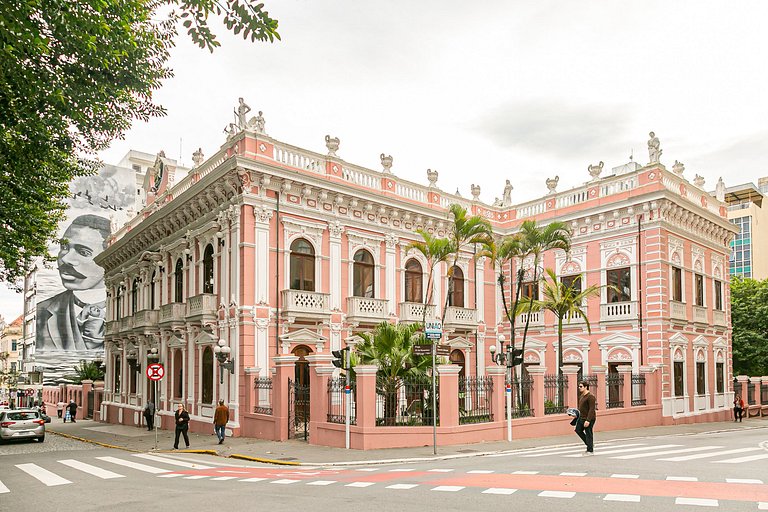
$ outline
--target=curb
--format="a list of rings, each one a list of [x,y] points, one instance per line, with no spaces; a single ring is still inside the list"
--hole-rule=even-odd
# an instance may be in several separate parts
[[[277,465],[292,466],[296,466],[311,465],[309,464],[304,464],[298,461],[287,461],[255,457],[239,454],[231,454],[226,458],[231,458],[256,462],[272,464]],[[316,464],[310,464],[313,465],[318,465]]]
[[[52,430],[47,430],[47,432],[63,437],[75,440],[82,442],[96,445],[107,448],[116,449],[122,450],[130,452],[139,453],[140,450],[133,449],[121,446],[104,443],[85,438],[80,437]]]

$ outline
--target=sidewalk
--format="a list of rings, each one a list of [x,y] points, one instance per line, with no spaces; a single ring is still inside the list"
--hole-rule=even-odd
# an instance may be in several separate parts
[[[438,447],[438,456],[434,456],[432,445],[418,448],[394,448],[365,451],[318,446],[295,440],[279,442],[247,438],[228,438],[220,446],[211,428],[211,435],[190,433],[190,450],[202,450],[221,457],[240,456],[277,464],[332,465],[374,464],[389,462],[415,462],[425,460],[479,456],[521,449],[575,444],[579,441],[576,435],[540,438]],[[155,448],[155,432],[149,432],[144,428],[102,423],[89,420],[79,420],[75,423],[64,423],[54,417],[51,423],[46,426],[48,433],[64,435],[107,446],[138,452],[149,452]],[[603,432],[595,431],[596,442],[653,436],[684,435],[718,431],[735,431],[758,428],[768,428],[768,422],[759,419],[743,423],[721,422],[644,428]],[[173,431],[157,430],[158,451],[173,451]]]

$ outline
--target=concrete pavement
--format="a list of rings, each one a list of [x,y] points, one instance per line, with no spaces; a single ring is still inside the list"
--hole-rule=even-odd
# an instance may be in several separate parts
[[[449,446],[438,446],[438,456],[433,455],[432,445],[416,448],[394,448],[366,451],[341,449],[314,445],[294,440],[279,442],[249,438],[226,438],[224,444],[219,445],[212,428],[210,435],[190,433],[190,450],[199,451],[222,457],[244,458],[277,464],[296,465],[339,465],[370,464],[390,462],[410,462],[479,456],[526,448],[547,447],[572,444],[578,441],[577,435],[528,439]],[[138,452],[154,451],[155,446],[155,432],[148,432],[145,428],[103,423],[87,420],[79,420],[75,423],[63,423],[56,417],[46,426],[48,433],[58,434],[109,447]],[[596,431],[596,441],[622,440],[634,438],[693,434],[717,431],[735,431],[758,428],[768,428],[768,422],[759,418],[741,423],[727,422],[705,423],[644,428],[604,432]],[[157,430],[157,450],[162,451],[172,451],[174,431]]]

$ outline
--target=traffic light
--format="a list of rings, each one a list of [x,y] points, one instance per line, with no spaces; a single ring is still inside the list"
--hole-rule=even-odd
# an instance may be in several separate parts
[[[335,350],[331,352],[334,358],[332,362],[335,367],[342,369],[346,368],[345,360],[346,354],[349,350],[349,347],[339,350]]]
[[[523,350],[521,349],[512,349],[511,352],[511,362],[510,366],[514,367],[515,366],[520,365],[523,361]]]

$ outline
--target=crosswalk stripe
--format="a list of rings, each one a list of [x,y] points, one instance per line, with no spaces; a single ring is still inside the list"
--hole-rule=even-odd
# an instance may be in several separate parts
[[[296,483],[300,481],[301,480],[291,479],[281,479],[277,480],[274,480],[269,483],[275,484],[279,484],[286,485]]]
[[[587,473],[583,472],[562,472],[561,471],[560,476],[582,477],[587,475]]]
[[[570,446],[563,446],[551,448],[538,448],[528,449],[520,456],[529,456],[528,454],[535,451],[535,454],[554,454],[555,452],[572,451],[577,450],[584,451],[584,445],[572,445]],[[624,445],[616,445],[613,443],[595,443],[595,447],[600,449],[607,448],[615,448],[621,446],[635,446],[640,445],[636,443]],[[510,454],[503,454],[506,455],[514,455],[514,453]]]
[[[185,479],[196,480],[208,478],[208,475],[191,475],[183,477]]]
[[[0,494],[10,492],[10,491],[0,480]]]
[[[712,461],[715,463],[721,463],[736,464],[744,462],[749,462],[757,460],[768,459],[768,454],[764,453],[760,455],[756,455],[741,457],[739,458],[729,459],[718,461]]]
[[[390,472],[411,472],[415,471],[415,468],[399,468],[397,469],[393,469],[387,470]]]
[[[718,507],[719,505],[718,500],[712,499],[690,498],[678,497],[674,500],[676,505],[688,505],[701,506]]]
[[[541,497],[560,498],[573,498],[576,493],[568,491],[543,491],[537,495]]]
[[[510,488],[489,488],[481,492],[485,494],[506,495],[510,495],[516,492],[518,489]]]
[[[640,475],[632,474],[613,474],[612,473],[611,478],[626,479],[638,479]]]
[[[768,502],[758,502],[758,510],[768,510]]]
[[[356,471],[361,472],[373,472],[378,470],[378,468],[361,468],[356,470]]]
[[[680,481],[695,482],[699,481],[697,477],[677,476],[668,476],[667,475],[666,480],[671,481]]]
[[[408,490],[414,488],[418,486],[418,484],[394,484],[386,487],[387,489]]]
[[[15,466],[29,475],[38,480],[47,486],[56,486],[60,485],[71,484],[72,482],[61,477],[35,464],[29,463],[25,464],[19,464]]]
[[[716,452],[706,453],[667,458],[663,458],[658,460],[665,461],[679,462],[684,461],[695,460],[723,455],[728,455],[732,454],[748,452],[753,451],[761,451],[761,448],[742,448],[738,449],[734,449]]]
[[[668,445],[648,446],[643,446],[634,448],[624,449],[617,449],[605,451],[598,451],[594,454],[602,456],[632,452],[637,452],[665,448],[670,448],[679,447],[683,445],[671,444]],[[565,457],[580,457],[581,453],[576,455],[568,455]]]
[[[260,482],[268,479],[266,478],[258,477],[254,477],[252,478],[248,478],[237,480],[240,482]]]
[[[131,454],[135,457],[137,457],[155,462],[158,462],[175,466],[183,467],[193,469],[211,469],[214,467],[201,464],[183,461],[175,459],[171,459],[154,455],[148,454],[139,453],[137,454]]]
[[[344,486],[350,487],[363,488],[368,487],[374,485],[375,482],[354,482],[347,484]]]
[[[211,480],[216,481],[225,481],[235,479],[239,477],[229,476],[223,476],[221,477],[216,477],[211,479]]]
[[[640,502],[640,495],[616,494],[608,494],[603,498],[605,502],[606,501],[634,502]]]
[[[453,469],[431,469],[427,471],[429,472],[433,472],[444,473],[452,472],[455,470]]]
[[[617,456],[610,458],[615,459],[620,459],[625,460],[656,456],[681,453],[698,452],[709,450],[723,448],[723,446],[702,446],[704,447],[699,447],[660,451]]]
[[[153,474],[168,473],[172,471],[169,470],[158,468],[135,462],[121,459],[114,457],[108,456],[103,457],[96,457],[97,459],[105,461],[110,463],[127,467],[140,471]]]
[[[522,455],[522,457],[530,458],[537,457],[542,457],[551,455],[555,455],[578,454],[575,456],[580,456],[584,451],[586,447],[582,447],[578,448],[558,449],[560,450],[544,453],[538,452],[531,454]],[[610,450],[627,448],[641,446],[646,446],[642,443],[629,443],[631,444],[618,445],[614,445],[606,448]],[[601,448],[599,445],[597,448]]]
[[[466,472],[469,474],[491,474],[495,472],[492,470],[473,470]]]
[[[432,488],[431,491],[448,492],[456,492],[461,490],[465,488],[464,486],[439,486]]]
[[[176,478],[182,476],[182,474],[180,473],[166,473],[157,475],[159,478]]]
[[[58,462],[67,466],[84,472],[102,479],[124,478],[124,475],[118,474],[80,461],[69,459],[64,460],[59,460]]]
[[[318,480],[316,481],[308,482],[307,485],[318,486],[325,486],[330,485],[336,483],[336,481],[322,480]]]
[[[754,479],[732,478],[726,478],[726,482],[729,483],[753,484],[757,484],[762,485],[763,481],[758,479]]]
[[[511,474],[516,475],[535,475],[539,473],[539,471],[533,471],[519,470],[511,473]]]

